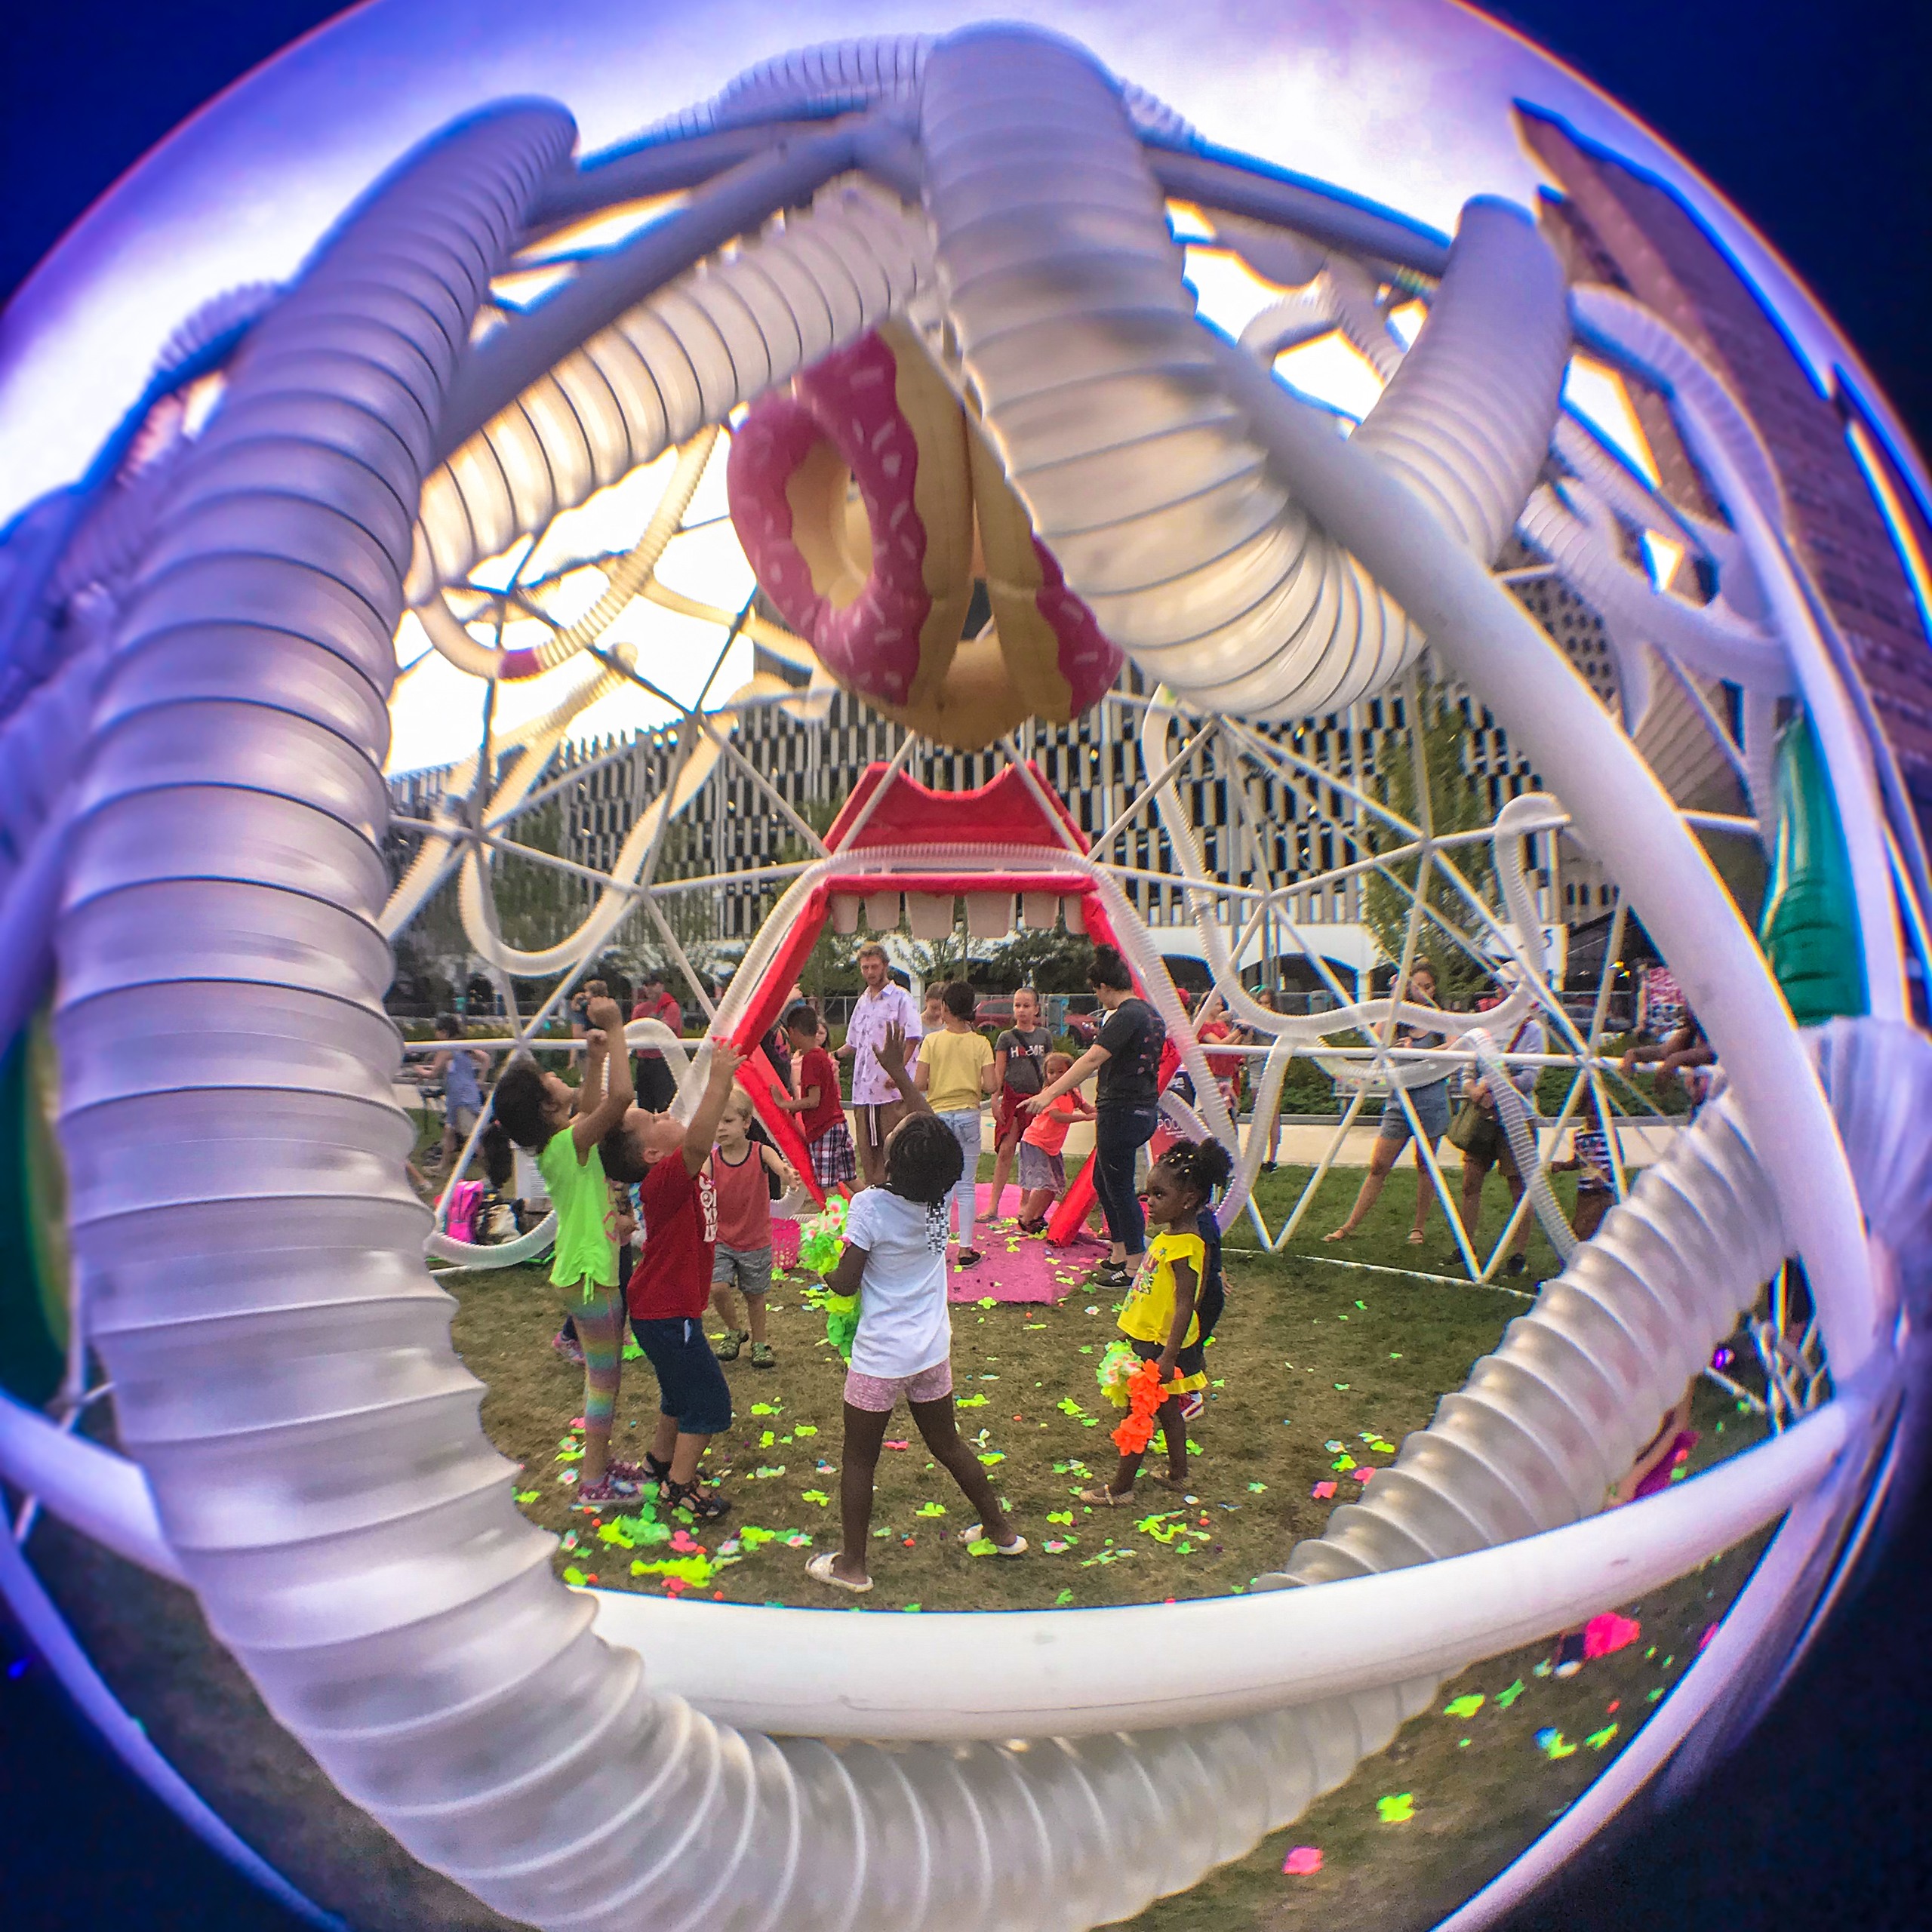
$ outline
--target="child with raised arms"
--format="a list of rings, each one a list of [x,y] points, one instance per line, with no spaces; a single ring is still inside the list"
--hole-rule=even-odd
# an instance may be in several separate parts
[[[718,1228],[718,1201],[709,1165],[718,1127],[743,1058],[728,1042],[713,1040],[706,1083],[688,1125],[670,1115],[633,1111],[616,1126],[604,1143],[604,1158],[616,1179],[637,1183],[645,1246],[626,1290],[631,1327],[659,1380],[660,1413],[645,1469],[665,1506],[708,1520],[725,1514],[731,1505],[721,1497],[700,1491],[699,1461],[711,1438],[729,1428],[733,1414],[728,1386],[704,1333],[703,1321],[711,1291]]]
[[[958,1245],[955,1265],[964,1269],[977,1265],[983,1258],[975,1245],[975,1224],[983,1104],[996,1084],[995,1056],[990,1044],[974,1025],[977,1004],[969,983],[957,980],[946,986],[942,995],[943,1025],[937,1031],[928,1031],[921,1041],[915,1079],[930,1109],[954,1135],[961,1149],[961,1176],[953,1191],[951,1211],[957,1222]]]
[[[854,1198],[844,1227],[845,1247],[826,1284],[834,1294],[858,1296],[859,1316],[844,1396],[844,1438],[841,1461],[841,1549],[816,1555],[806,1566],[814,1581],[857,1594],[872,1589],[867,1559],[877,1462],[896,1404],[903,1395],[928,1451],[954,1479],[980,1518],[959,1534],[962,1543],[989,1539],[1001,1557],[1020,1557],[1028,1548],[995,1494],[983,1466],[957,1432],[950,1364],[950,1322],[946,1300],[946,1204],[964,1167],[958,1143],[906,1075],[903,1032],[892,1027],[878,1050],[881,1066],[907,1097],[912,1110],[892,1131],[886,1146],[884,1183]]]
[[[1207,1385],[1198,1302],[1208,1266],[1207,1247],[1198,1227],[1199,1217],[1232,1172],[1229,1152],[1216,1140],[1174,1143],[1152,1164],[1145,1197],[1149,1241],[1118,1318],[1118,1329],[1140,1361],[1155,1362],[1163,1398],[1155,1419],[1167,1448],[1168,1474],[1152,1479],[1177,1492],[1186,1490],[1187,1472],[1184,1400]],[[1080,1491],[1080,1500],[1091,1505],[1121,1506],[1131,1503],[1144,1451],[1122,1454],[1115,1475],[1105,1490]]]
[[[752,1367],[765,1371],[777,1365],[768,1337],[766,1302],[774,1270],[770,1175],[788,1190],[797,1185],[798,1176],[774,1148],[750,1139],[755,1110],[750,1096],[740,1087],[732,1091],[720,1118],[709,1170],[717,1199],[717,1239],[712,1278],[712,1303],[727,1332],[714,1351],[720,1361],[734,1361],[749,1341]],[[740,1330],[732,1297],[734,1287],[743,1297],[746,1327]]]
[[[490,1134],[534,1151],[558,1219],[551,1280],[562,1291],[583,1359],[585,1444],[576,1492],[576,1507],[621,1507],[635,1500],[644,1472],[636,1466],[609,1458],[609,1440],[620,1377],[623,1300],[620,1292],[615,1212],[599,1145],[633,1108],[633,1092],[621,1012],[608,997],[590,1001],[583,1071],[577,1089],[526,1058],[512,1061],[497,1083]]]

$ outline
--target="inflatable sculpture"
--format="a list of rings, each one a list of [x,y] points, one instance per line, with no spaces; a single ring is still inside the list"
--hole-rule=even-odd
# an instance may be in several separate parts
[[[424,54],[421,125],[383,105],[326,209],[306,152],[257,184],[286,198],[300,259],[246,260],[169,170],[220,173],[222,130],[317,124],[288,104],[448,12],[389,0],[267,69],[85,226],[21,300],[0,425],[20,450],[0,579],[5,1036],[46,1013],[51,1131],[14,1085],[11,1129],[63,1183],[71,1274],[41,1264],[71,1348],[53,1367],[75,1415],[96,1372],[112,1377],[113,1449],[50,1420],[51,1389],[0,1404],[0,1475],[37,1508],[184,1585],[278,1720],[417,1859],[532,1924],[792,1928],[1092,1927],[1132,1915],[1287,1823],[1474,1660],[1582,1623],[1764,1529],[1769,1552],[1694,1667],[1597,1784],[1458,1919],[1500,1913],[1660,1773],[1678,1784],[1736,1743],[1843,1577],[1866,1512],[1915,1438],[1928,1047],[1911,1023],[1923,847],[1894,761],[1792,534],[1795,512],[1764,435],[1709,345],[1634,294],[1574,272],[1524,202],[1473,167],[1460,205],[1428,219],[1294,172],[1256,103],[1286,100],[1304,8],[1249,47],[1055,5],[921,38],[811,38],[782,10],[712,10],[703,84],[653,10],[608,9],[605,42],[561,36],[543,9],[466,12],[503,31],[476,71]],[[1409,1029],[1503,1088],[1513,1030],[1532,1016],[1587,1070],[1603,1016],[1562,998],[1536,852],[1586,851],[1669,963],[1724,1072],[1723,1087],[1583,1241],[1543,1191],[1561,1270],[1359,1500],[1240,1595],[1171,1605],[999,1616],[832,1617],[571,1589],[479,1420],[426,1266],[478,1263],[410,1187],[390,945],[446,885],[472,955],[500,983],[550,985],[540,1023],[640,907],[674,945],[668,833],[715,774],[743,777],[735,734],[770,714],[816,730],[834,685],[910,733],[826,838],[763,779],[775,900],[706,1030],[750,1046],[768,1032],[811,931],[921,907],[1112,936],[1166,1023],[1193,1094],[1166,1112],[1238,1152],[1232,1226],[1297,1058],[1392,1106],[1435,1064],[1393,1054]],[[1269,826],[1209,838],[1203,798],[1275,783],[1368,855],[1322,875],[1441,877],[1475,903],[1502,1003],[1484,1014],[1420,1006],[1364,973],[1311,1011],[1279,1012],[1255,995],[1253,935],[1310,912],[1254,857]],[[664,682],[620,617],[648,605],[724,638],[665,780],[611,857],[558,862],[595,894],[540,943],[506,937],[493,869],[509,826],[565,782],[553,761],[612,694]],[[1767,1284],[1808,1291],[1807,1374],[1763,1444],[1635,1505],[1600,1509],[1663,1413]],[[1419,732],[1425,670],[1497,727],[1543,787],[1453,832],[1394,804],[1388,768],[1340,773],[1323,734]],[[50,430],[63,334],[152,306],[119,244],[199,208],[173,339],[115,383],[120,427]],[[1128,882],[1159,888],[1257,1046],[1255,1123],[1231,1112]],[[391,728],[412,678],[460,675],[482,722],[436,801],[392,824]],[[1090,749],[1124,761],[1154,857],[1081,826],[1019,731],[1102,717]],[[1701,494],[1671,494],[1565,401],[1586,365],[1638,392]],[[743,546],[728,596],[680,579],[688,512],[722,449],[731,528]],[[1290,377],[1298,343],[1340,341],[1374,377],[1353,414],[1312,402]],[[622,546],[571,548],[568,521],[662,460],[657,494]],[[185,1817],[272,1882],[94,1684],[93,1709]],[[1006,750],[998,780],[949,794],[906,766],[923,740]],[[1604,690],[1527,597],[1542,584],[1599,620]],[[1189,247],[1240,265],[1257,312],[1218,325]],[[59,1619],[11,1538],[0,1584],[54,1655]],[[1726,789],[1715,805],[1665,769],[1681,727]],[[1761,921],[1712,857],[1724,841],[1771,879]],[[669,1057],[688,1096],[707,1051],[632,1036]],[[40,1300],[8,1303],[9,1323],[54,1335]]]

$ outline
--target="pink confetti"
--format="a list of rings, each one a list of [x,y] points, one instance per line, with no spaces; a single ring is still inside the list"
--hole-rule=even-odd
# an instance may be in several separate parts
[[[1323,1854],[1319,1848],[1299,1845],[1288,1851],[1281,1869],[1285,1875],[1311,1875],[1321,1871],[1323,1865]]]
[[[888,1450],[902,1451],[908,1451],[911,1446],[909,1440],[888,1440],[885,1441],[883,1446]]]
[[[1365,1485],[1377,1472],[1373,1467],[1362,1466],[1352,1472],[1354,1479],[1359,1484]]]
[[[1330,1500],[1337,1494],[1337,1483],[1331,1479],[1316,1482],[1311,1490],[1311,1497],[1315,1500]]]
[[[1584,1627],[1585,1658],[1592,1660],[1611,1654],[1633,1643],[1641,1635],[1640,1622],[1610,1611],[1592,1618]]]
[[[1719,1626],[1714,1622],[1705,1629],[1698,1642],[1697,1651],[1700,1654],[1716,1635]]]

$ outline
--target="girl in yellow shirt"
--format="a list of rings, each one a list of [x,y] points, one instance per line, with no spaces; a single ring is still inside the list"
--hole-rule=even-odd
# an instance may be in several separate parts
[[[1155,1420],[1167,1447],[1168,1474],[1151,1478],[1171,1490],[1184,1492],[1188,1478],[1183,1398],[1208,1383],[1196,1305],[1207,1264],[1207,1245],[1198,1228],[1198,1219],[1232,1172],[1229,1154],[1212,1140],[1196,1143],[1180,1142],[1170,1147],[1150,1168],[1145,1202],[1149,1235],[1148,1246],[1119,1315],[1118,1327],[1140,1359],[1157,1363],[1164,1398]],[[1122,1454],[1115,1475],[1105,1490],[1081,1490],[1079,1500],[1092,1505],[1121,1506],[1131,1503],[1143,1451]]]
[[[961,1269],[974,1266],[983,1258],[974,1246],[978,1168],[981,1149],[981,1111],[985,1097],[998,1083],[992,1046],[973,1026],[977,1006],[971,986],[958,980],[943,988],[943,1026],[924,1035],[913,1078],[931,1110],[946,1124],[960,1146],[963,1164],[961,1178],[950,1197],[950,1212],[957,1217],[958,1247],[953,1265]]]

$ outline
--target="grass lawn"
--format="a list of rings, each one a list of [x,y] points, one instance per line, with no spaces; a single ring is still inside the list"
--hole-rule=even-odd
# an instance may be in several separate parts
[[[883,1457],[872,1561],[878,1586],[860,1613],[1112,1604],[1240,1590],[1358,1491],[1349,1469],[1386,1466],[1405,1432],[1421,1426],[1527,1301],[1516,1295],[1261,1254],[1241,1223],[1229,1235],[1227,1314],[1208,1355],[1214,1398],[1195,1429],[1190,1505],[1147,1487],[1145,1511],[1089,1513],[1070,1492],[1111,1465],[1112,1420],[1093,1374],[1113,1326],[1113,1296],[1075,1292],[1057,1307],[955,1307],[954,1365],[966,1430],[977,1435],[1034,1549],[1020,1562],[971,1558],[955,1541],[964,1507],[900,1418],[908,1447]],[[1563,1682],[1548,1674],[1546,1644],[1465,1671],[1382,1753],[1250,1857],[1143,1915],[1148,1932],[1235,1932],[1282,1926],[1422,1932],[1534,1840],[1612,1759],[1671,1687],[1751,1572],[1762,1537],[1623,1611],[1641,1623],[1638,1639]],[[580,1412],[581,1379],[549,1346],[561,1309],[542,1270],[451,1276],[456,1344],[488,1388],[482,1418],[498,1447],[525,1466],[518,1492],[530,1517],[575,1541],[556,1553],[558,1569],[617,1589],[681,1589],[746,1601],[824,1603],[803,1563],[835,1540],[841,1370],[795,1277],[774,1289],[775,1371],[730,1368],[738,1419],[712,1454],[734,1513],[701,1533],[703,1583],[630,1567],[671,1556],[661,1542],[619,1548],[570,1505],[570,1423]],[[319,1901],[370,1928],[488,1928],[503,1923],[423,1868],[329,1786],[208,1634],[194,1600],[44,1520],[29,1552],[103,1672],[161,1748],[240,1831]],[[1402,1169],[1349,1256],[1398,1270],[1417,1259],[1404,1241],[1414,1196]],[[1707,1385],[1698,1394],[1697,1468],[1757,1439],[1762,1426]],[[656,1407],[648,1363],[627,1364],[617,1435],[632,1443]],[[1334,1176],[1303,1225],[1312,1252],[1352,1199],[1358,1173]],[[1302,1178],[1287,1170],[1262,1180],[1263,1208],[1278,1223]],[[1445,1273],[1451,1254],[1438,1219],[1420,1266]],[[1321,1852],[1319,1871],[1284,1875],[1291,1847]],[[110,1402],[89,1422],[111,1438]],[[1491,1183],[1492,1231],[1503,1194]]]

